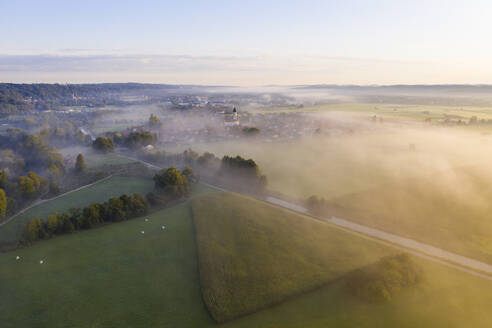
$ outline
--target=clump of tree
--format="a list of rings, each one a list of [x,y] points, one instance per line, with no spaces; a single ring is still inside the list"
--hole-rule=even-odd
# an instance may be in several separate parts
[[[248,189],[263,190],[266,186],[267,183],[266,176],[261,174],[259,167],[253,159],[246,159],[239,156],[234,157],[224,156],[221,161],[221,165],[219,171],[219,176],[223,177],[229,180],[233,183],[240,185]]]
[[[161,124],[160,118],[153,114],[151,114],[149,118],[149,126],[154,128],[156,127],[160,127],[162,123]]]
[[[0,162],[5,161],[1,166],[3,168],[9,168],[9,170],[15,171],[19,174],[26,171],[40,171],[41,173],[50,168],[56,168],[62,176],[65,172],[65,169],[62,156],[55,147],[49,147],[40,136],[27,133],[19,129],[9,129],[7,135],[0,138],[0,148],[3,156],[0,156]]]
[[[5,202],[2,196],[0,194],[0,219],[13,215],[17,210],[19,206],[32,201],[36,198],[48,193],[49,185],[49,180],[30,171],[25,176],[21,176],[9,178],[6,170],[2,170],[0,173],[0,193],[5,195]],[[3,212],[2,207],[6,204],[5,212]]]
[[[106,138],[101,136],[95,139],[92,145],[93,149],[100,152],[105,153],[111,152],[114,151],[114,143],[112,139],[110,137]]]
[[[124,144],[128,147],[134,149],[140,148],[149,145],[154,145],[157,140],[156,134],[148,132],[149,131],[137,131],[129,134],[125,139]]]
[[[403,289],[414,285],[421,281],[422,277],[422,270],[415,262],[410,255],[405,253],[397,255],[385,257],[376,263],[367,267],[359,269],[352,273],[347,277],[345,285],[349,293],[368,302],[374,302],[389,301]]]
[[[49,183],[48,179],[39,176],[35,173],[31,171],[32,172],[28,172],[27,176],[22,176],[18,177],[18,190],[21,197],[26,200],[31,200],[47,192],[48,184]]]
[[[80,174],[85,172],[86,168],[86,165],[85,160],[82,154],[79,153],[76,158],[76,161],[74,169],[76,173]]]
[[[122,133],[120,132],[106,132],[105,134],[106,138],[111,138],[116,145],[123,145],[124,143],[124,139],[125,139]]]
[[[259,129],[255,127],[251,127],[245,126],[242,130],[243,133],[248,136],[253,136],[258,135],[260,131]]]
[[[170,167],[159,172],[154,176],[155,190],[156,194],[151,195],[151,202],[155,202],[160,203],[181,198],[188,195],[191,189],[191,185],[194,181],[193,169],[185,167],[182,172],[175,167]]]
[[[57,235],[71,233],[78,230],[89,229],[107,223],[125,221],[146,214],[150,207],[148,202],[144,195],[136,194],[130,196],[124,195],[117,198],[112,198],[103,203],[95,203],[82,209],[78,208],[73,208],[67,213],[49,215],[46,221],[36,218],[31,219],[26,226],[20,241],[23,245],[30,244],[38,240],[43,239],[51,238]]]

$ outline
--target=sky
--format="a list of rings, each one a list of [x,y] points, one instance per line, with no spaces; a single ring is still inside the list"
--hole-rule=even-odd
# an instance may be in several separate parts
[[[130,1],[94,0],[76,1],[0,0],[0,82],[47,82],[51,83],[128,82],[256,86],[260,85],[325,84],[492,84],[492,45],[490,41],[492,1],[419,0],[405,1],[394,0],[294,1],[290,0],[250,1],[164,1],[150,0]]]

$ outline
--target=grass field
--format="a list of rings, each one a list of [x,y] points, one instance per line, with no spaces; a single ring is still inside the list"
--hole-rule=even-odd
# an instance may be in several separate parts
[[[107,180],[105,180],[89,187],[41,204],[32,208],[21,214],[5,225],[0,227],[0,242],[5,243],[14,242],[18,240],[22,233],[25,225],[31,218],[36,217],[45,218],[57,211],[61,213],[68,210],[73,207],[83,207],[96,202],[103,202],[112,197],[116,197],[126,193],[129,194],[139,193],[144,194],[152,190],[154,185],[152,180],[139,178],[114,176]]]
[[[366,303],[352,296],[344,289],[344,280],[338,280],[313,292],[305,294],[258,313],[221,325],[226,328],[271,327],[293,328],[298,327],[321,328],[326,327],[359,328],[392,328],[396,327],[407,328],[457,328],[466,327],[483,328],[490,327],[492,315],[489,309],[492,305],[492,282],[423,260],[418,262],[424,269],[425,280],[416,286],[402,292],[390,302],[376,303]]]
[[[84,158],[88,168],[91,169],[97,169],[105,165],[119,165],[132,163],[136,162],[134,160],[124,157],[118,155],[114,153],[110,153],[104,154],[95,152],[89,147],[75,146],[59,149],[63,156],[72,158],[75,161],[76,156],[80,153],[84,155]]]
[[[348,113],[365,116],[370,116],[375,115],[397,121],[406,121],[410,120],[419,121],[423,121],[428,118],[432,120],[442,121],[448,117],[453,117],[456,119],[461,119],[466,122],[474,115],[479,119],[492,119],[492,107],[466,106],[423,105],[399,104],[382,104],[360,103],[342,103],[340,104],[324,104],[313,106],[307,106],[301,109],[283,109],[283,108],[263,110],[257,110],[253,112],[309,112],[320,113],[339,112]]]
[[[219,322],[224,322],[275,304],[293,295],[313,289],[350,271],[376,261],[381,257],[390,254],[393,250],[369,241],[335,229],[325,224],[264,203],[253,199],[229,193],[216,193],[194,199],[192,206],[197,238],[201,284],[204,300],[213,317]]]
[[[204,308],[200,295],[195,251],[189,207],[187,203],[146,216],[148,222],[141,218],[41,242],[32,247],[0,255],[0,316],[3,328],[40,327],[197,327],[214,324]],[[18,261],[14,260],[17,255],[22,258]],[[162,225],[166,226],[165,230],[160,229]],[[44,263],[38,264],[42,258]]]
[[[374,187],[362,192],[358,192],[334,199],[334,202],[344,207],[336,210],[334,214],[355,221],[430,244],[435,246],[492,264],[492,222],[489,217],[492,212],[492,176],[488,170],[475,167],[467,167],[455,171],[451,182],[448,178],[437,174],[429,178],[422,178],[409,179],[381,186]]]
[[[141,218],[39,242],[33,246],[0,255],[0,317],[4,328],[58,327],[218,327],[207,312],[201,296],[190,203],[183,204],[146,216],[148,222]],[[304,294],[257,313],[220,325],[227,328],[264,327],[305,327],[309,328],[334,327],[438,327],[468,327],[481,328],[489,327],[492,319],[492,282],[426,261],[419,261],[424,269],[425,282],[398,295],[391,303],[369,304],[350,296],[343,287],[343,280],[337,280],[313,292]],[[199,193],[209,193],[208,188],[200,187]],[[17,255],[22,258],[18,261],[14,260]],[[160,228],[166,226],[165,232]]]

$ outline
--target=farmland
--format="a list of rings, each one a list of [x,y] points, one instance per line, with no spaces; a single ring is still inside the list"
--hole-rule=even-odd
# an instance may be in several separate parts
[[[193,200],[193,212],[197,233],[201,281],[205,301],[213,317],[220,322],[253,312],[279,302],[290,296],[313,289],[354,269],[376,260],[380,257],[389,254],[391,250],[368,241],[333,229],[327,225],[251,199],[232,194],[216,193]]]

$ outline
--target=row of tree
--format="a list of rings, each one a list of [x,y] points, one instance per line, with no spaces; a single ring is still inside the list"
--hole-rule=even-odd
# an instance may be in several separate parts
[[[112,198],[103,203],[95,203],[82,209],[78,208],[71,208],[68,213],[60,214],[56,213],[47,217],[45,221],[38,218],[31,219],[25,228],[23,236],[21,238],[20,243],[24,245],[31,244],[37,240],[50,238],[57,235],[71,233],[78,230],[89,229],[104,224],[114,222],[119,222],[144,215],[149,211],[151,205],[156,206],[168,205],[170,202],[188,197],[193,183],[197,181],[192,169],[186,167],[181,171],[174,167],[159,171],[154,177],[155,187],[154,191],[145,196],[138,194],[130,195],[132,196],[123,195],[117,198]],[[0,191],[0,201],[2,197],[2,193]],[[0,204],[0,211],[3,209]]]
[[[168,154],[164,152],[145,153],[141,155],[145,159],[151,162],[166,165],[186,165],[195,169],[201,175],[205,175],[210,178],[216,178],[232,187],[236,186],[241,189],[253,192],[260,192],[264,190],[267,184],[267,180],[266,176],[262,174],[258,164],[252,159],[247,159],[240,156],[224,156],[220,158],[210,152],[206,152],[201,155],[191,149],[188,149],[183,152],[178,154]]]
[[[36,218],[31,219],[26,226],[24,233],[21,239],[21,244],[29,244],[41,239],[45,239],[53,237],[57,235],[65,234],[84,229],[90,229],[105,223],[118,222],[131,219],[146,214],[149,209],[149,204],[145,196],[138,194],[130,195],[123,195],[117,198],[112,198],[103,203],[95,203],[82,209],[78,208],[73,208],[67,213],[49,215],[46,221]]]
[[[107,136],[101,136],[97,138],[94,141],[92,145],[94,149],[100,152],[107,153],[113,151],[116,145],[121,146],[127,147],[131,149],[136,150],[148,145],[154,145],[157,140],[156,134],[146,131],[136,131],[129,133],[125,138],[121,133],[117,132],[110,132],[105,135]]]

